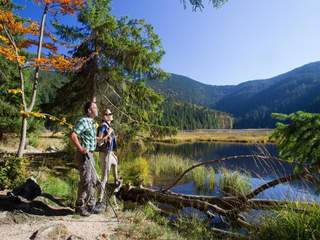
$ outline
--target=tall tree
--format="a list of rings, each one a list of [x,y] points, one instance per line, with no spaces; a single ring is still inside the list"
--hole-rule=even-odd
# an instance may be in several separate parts
[[[79,59],[69,59],[58,53],[55,44],[57,39],[50,33],[45,31],[46,21],[49,12],[56,14],[59,13],[67,14],[72,13],[80,8],[82,4],[82,0],[36,0],[35,2],[42,8],[41,21],[38,25],[35,21],[23,19],[12,11],[14,7],[10,1],[5,1],[5,4],[0,4],[0,54],[8,60],[16,64],[18,74],[21,87],[14,92],[21,94],[22,116],[22,121],[20,135],[20,143],[17,155],[22,157],[25,148],[27,129],[27,120],[34,107],[37,97],[40,69],[65,71],[70,70],[79,63]],[[26,76],[26,69],[30,68],[34,71],[31,95],[30,99],[27,99],[25,84]],[[33,44],[36,50],[35,54],[27,54],[25,50],[29,50]],[[46,54],[44,54],[44,49],[46,49]]]
[[[73,57],[84,57],[93,56],[83,66],[79,72],[75,75],[71,81],[58,91],[55,105],[63,106],[65,112],[71,112],[75,114],[85,100],[89,100],[96,99],[100,106],[107,106],[118,113],[116,118],[123,122],[132,123],[131,127],[136,126],[139,122],[144,124],[150,121],[150,114],[156,114],[156,105],[162,101],[160,96],[144,86],[143,82],[149,79],[158,79],[167,76],[159,67],[160,61],[164,53],[160,43],[160,38],[154,32],[152,26],[147,24],[142,20],[124,18],[116,19],[110,12],[110,0],[88,0],[81,11],[78,18],[81,26],[68,27],[58,23],[54,24],[58,33],[63,40],[71,42],[79,42],[79,47],[75,48],[73,52]]]

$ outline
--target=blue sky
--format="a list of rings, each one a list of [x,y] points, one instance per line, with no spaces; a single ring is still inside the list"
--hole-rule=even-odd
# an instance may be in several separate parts
[[[112,13],[117,16],[128,16],[132,18],[143,18],[154,27],[155,32],[159,34],[166,52],[161,65],[163,69],[170,72],[184,75],[205,83],[217,85],[236,84],[248,80],[268,78],[280,74],[307,63],[320,60],[320,0],[231,0],[220,9],[215,9],[207,3],[203,11],[192,12],[190,5],[186,10],[179,0],[114,0],[112,6]],[[35,14],[30,9],[26,14]],[[15,2],[30,2],[25,0],[18,0]]]

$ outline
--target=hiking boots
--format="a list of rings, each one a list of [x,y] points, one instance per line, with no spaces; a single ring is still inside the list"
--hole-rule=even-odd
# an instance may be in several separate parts
[[[95,206],[94,207],[91,212],[95,214],[99,214],[103,212],[106,208],[106,204],[102,203],[103,202],[97,202]]]
[[[90,216],[90,214],[85,207],[76,207],[75,212],[81,216],[86,217]]]

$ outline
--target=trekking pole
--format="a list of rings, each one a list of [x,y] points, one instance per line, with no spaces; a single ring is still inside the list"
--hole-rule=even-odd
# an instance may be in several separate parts
[[[92,162],[91,163],[91,159],[89,158],[91,165],[92,169],[93,168],[96,178],[98,181],[100,185],[100,186],[103,190],[105,194],[107,199],[108,205],[110,205],[111,209],[112,209],[114,214],[116,217],[118,223],[120,223],[120,221],[117,214],[115,210],[111,204],[108,194],[106,191],[105,187],[104,189],[98,175],[96,170]],[[92,159],[94,160],[93,157]]]

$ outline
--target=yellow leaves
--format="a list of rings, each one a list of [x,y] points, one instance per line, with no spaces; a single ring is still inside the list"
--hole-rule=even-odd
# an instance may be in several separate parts
[[[19,88],[15,88],[17,89],[8,89],[7,92],[11,94],[22,94],[22,90]]]
[[[34,64],[44,70],[56,70],[62,72],[73,71],[79,68],[84,63],[85,59],[86,58],[70,58],[60,55],[56,55],[58,56],[51,56],[47,58],[34,59],[32,60],[36,63]]]
[[[30,35],[40,35],[40,28],[39,24],[31,20],[24,21],[18,16],[14,12],[0,9],[0,55],[11,61],[16,62],[22,66],[26,63],[26,56],[20,56],[20,49],[28,48],[32,45],[39,45],[38,41],[33,39]],[[63,56],[57,55],[58,47],[54,44],[58,42],[58,40],[52,33],[44,31],[44,34],[46,38],[51,40],[53,42],[43,42],[42,46],[50,51],[51,56],[38,59],[34,59],[28,60],[28,66],[37,66],[44,70],[55,70],[63,72],[72,71],[81,67],[84,62],[84,58],[70,58]],[[80,8],[85,2],[84,0],[35,0],[38,4],[43,4],[53,9],[57,8],[64,13],[72,13]],[[17,40],[16,36],[20,36]]]
[[[4,43],[5,44],[9,44],[9,40],[4,36],[0,35],[0,41]]]
[[[60,119],[56,117],[49,114],[37,112],[26,112],[22,110],[21,112],[20,110],[20,114],[25,117],[32,117],[44,119],[47,119],[51,121],[57,122],[59,125],[68,127],[69,129],[73,129],[73,125],[68,123],[67,124],[66,118],[62,117],[64,118]]]
[[[6,47],[0,46],[0,55],[4,56],[4,57],[10,61],[17,62],[20,64],[24,64],[25,60],[25,57],[23,56],[16,56],[16,55],[13,49],[9,47]]]
[[[3,26],[7,26],[5,27],[10,31],[12,35],[23,34],[34,34],[34,35],[39,33],[39,25],[36,23],[30,20],[25,24],[21,21],[17,19],[15,15],[12,12],[1,9],[0,10],[0,22],[1,26],[0,29],[3,30]]]
[[[33,34],[37,32],[39,28],[37,24],[29,20],[26,25],[22,21],[18,20],[12,12],[0,9],[0,30],[3,34],[0,34],[0,55],[4,56],[7,59],[11,61],[16,62],[21,65],[25,63],[25,56],[19,56],[17,46],[13,42],[14,36],[19,35],[29,34]]]
[[[28,115],[32,117],[38,118],[42,118],[45,119],[46,117],[46,115],[42,113],[36,112],[29,112]]]

